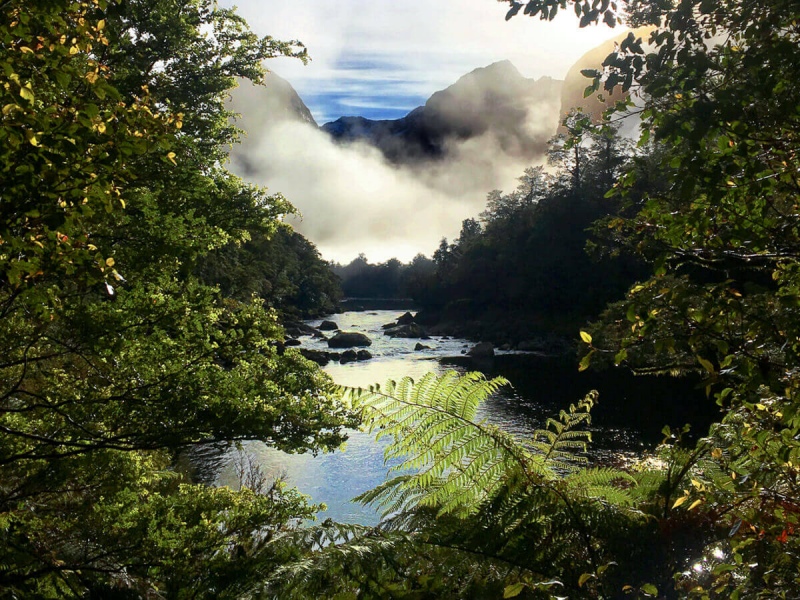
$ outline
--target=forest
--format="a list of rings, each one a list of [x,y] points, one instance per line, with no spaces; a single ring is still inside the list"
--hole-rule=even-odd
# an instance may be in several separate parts
[[[587,70],[587,96],[623,90],[630,98],[611,105],[602,124],[572,112],[550,148],[551,170],[529,168],[511,193],[490,192],[485,212],[464,222],[459,238],[406,266],[389,261],[371,286],[414,297],[433,320],[483,324],[504,313],[506,332],[467,331],[476,337],[532,335],[548,326],[579,341],[575,370],[604,367],[701,378],[707,401],[721,407],[719,422],[690,439],[681,424],[665,424],[663,444],[633,465],[595,465],[586,460],[596,393],[570,400],[529,439],[519,439],[480,420],[479,404],[507,382],[476,373],[433,375],[345,391],[283,340],[286,321],[329,313],[342,296],[339,283],[313,245],[282,222],[294,210],[289,200],[247,183],[225,170],[227,148],[239,137],[224,100],[239,78],[261,81],[264,60],[280,56],[308,59],[302,43],[257,37],[238,14],[209,0],[4,0],[0,25],[4,69],[0,129],[0,598],[800,598],[800,139],[800,62],[800,7],[793,0],[624,0],[498,0],[498,18],[551,20],[564,10],[578,15],[581,26],[652,25],[649,40],[629,35],[597,70]],[[179,460],[187,452],[257,439],[286,452],[334,452],[356,426],[387,440],[386,457],[396,465],[386,482],[358,498],[385,512],[377,527],[311,521],[321,508],[283,482],[251,477],[237,490],[197,483]],[[618,121],[638,117],[641,135],[634,145],[616,134]],[[369,271],[364,256],[338,271]]]

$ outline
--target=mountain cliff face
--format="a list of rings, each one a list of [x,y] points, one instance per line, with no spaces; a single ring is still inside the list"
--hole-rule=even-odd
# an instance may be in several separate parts
[[[281,123],[290,122],[305,123],[315,128],[318,126],[310,111],[290,83],[272,72],[267,72],[263,86],[257,86],[248,81],[240,81],[238,87],[231,91],[228,108],[236,114],[235,125],[244,132],[239,143],[231,150],[231,159],[240,174],[250,176],[259,170],[253,163],[256,148],[261,144],[265,131]]]
[[[247,131],[259,131],[263,126],[286,120],[306,122],[316,127],[317,125],[310,111],[290,83],[273,72],[268,72],[265,77],[263,86],[257,86],[248,81],[240,81],[239,86],[231,93],[230,106],[232,111],[241,114],[237,121],[241,128]]]
[[[464,76],[451,86],[433,94],[424,106],[416,108],[403,118],[392,120],[372,120],[361,117],[344,117],[322,126],[322,130],[341,142],[364,141],[380,149],[389,161],[399,164],[405,164],[446,157],[454,144],[489,134],[503,152],[512,156],[531,157],[542,152],[558,121],[558,113],[560,106],[561,82],[545,77],[538,80],[524,78],[510,62],[502,61],[483,68],[479,68]]]

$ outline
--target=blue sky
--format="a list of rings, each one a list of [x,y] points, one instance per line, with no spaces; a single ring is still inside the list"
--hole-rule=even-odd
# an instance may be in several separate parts
[[[280,59],[270,61],[267,66],[293,84],[320,124],[345,115],[358,115],[376,119],[400,117],[421,104],[434,92],[446,87],[471,70],[505,59],[511,60],[524,76],[536,78],[547,76],[562,78],[568,69],[583,53],[619,32],[602,26],[579,29],[573,14],[560,15],[553,23],[540,22],[538,18],[518,17],[506,23],[504,19],[506,7],[494,0],[395,0],[391,2],[369,0],[220,0],[220,6],[236,6],[256,33],[283,39],[300,39],[308,48],[312,61],[306,67],[296,60]]]

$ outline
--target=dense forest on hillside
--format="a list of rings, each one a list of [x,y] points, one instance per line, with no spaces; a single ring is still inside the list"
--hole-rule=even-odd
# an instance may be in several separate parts
[[[223,295],[245,303],[255,296],[277,311],[283,319],[312,318],[335,312],[342,297],[341,283],[320,255],[316,247],[299,233],[286,226],[280,225],[268,234],[262,231],[249,231],[248,239],[229,243],[206,257],[198,267],[198,273],[205,282],[218,286]]]
[[[723,417],[693,442],[683,429],[664,428],[664,444],[634,464],[588,466],[585,454],[596,391],[574,401],[526,441],[481,421],[479,404],[507,381],[451,372],[360,390],[341,390],[293,348],[283,348],[280,317],[321,311],[337,293],[314,248],[281,224],[292,205],[226,172],[226,148],[237,139],[223,101],[238,77],[260,80],[262,59],[279,56],[306,57],[302,44],[255,37],[237,15],[209,0],[6,0],[0,25],[4,78],[0,116],[0,598],[800,598],[800,293],[800,62],[800,8],[791,0],[646,1],[500,0],[507,18],[552,18],[567,8],[584,24],[652,25],[649,41],[629,35],[599,69],[586,71],[589,95],[621,88],[639,98],[618,110],[639,113],[643,132],[633,155],[608,127],[593,128],[573,114],[566,137],[552,145],[557,175],[530,169],[511,194],[493,193],[481,218],[466,221],[458,240],[441,245],[431,264],[419,258],[420,279],[407,289],[444,309],[479,315],[494,300],[510,312],[531,303],[546,316],[568,301],[571,318],[582,318],[635,280],[590,326],[576,332],[584,348],[579,369],[602,363],[641,372],[697,375]],[[398,466],[387,481],[359,498],[386,511],[376,528],[324,522],[300,527],[317,511],[305,496],[250,469],[238,490],[195,484],[179,467],[180,452],[255,439],[290,452],[334,450],[358,422],[386,440],[386,457]],[[598,268],[583,251],[588,240],[595,255],[623,257]],[[579,277],[565,278],[562,265],[571,264]]]

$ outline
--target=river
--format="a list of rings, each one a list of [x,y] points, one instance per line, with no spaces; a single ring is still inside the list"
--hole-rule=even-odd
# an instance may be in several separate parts
[[[679,426],[686,422],[696,423],[700,431],[713,420],[717,410],[693,382],[660,377],[634,377],[619,370],[578,373],[575,360],[523,353],[501,352],[489,363],[473,363],[463,354],[472,344],[465,340],[436,337],[421,342],[432,349],[416,351],[417,339],[390,338],[384,335],[380,325],[394,321],[403,310],[347,311],[330,318],[343,330],[363,332],[371,338],[372,360],[343,364],[329,363],[324,369],[338,384],[360,388],[408,376],[417,379],[428,372],[481,370],[489,376],[504,375],[514,386],[490,398],[482,407],[482,418],[518,436],[524,437],[543,425],[546,419],[581,398],[592,389],[600,390],[600,402],[593,413],[591,455],[596,460],[612,463],[627,460],[659,442],[663,425]],[[374,510],[352,502],[353,497],[383,482],[388,472],[383,460],[383,446],[363,432],[351,431],[345,449],[315,457],[309,454],[288,455],[256,442],[245,444],[243,450],[271,479],[279,475],[317,503],[327,504],[327,510],[319,516],[341,522],[375,524],[379,519]],[[217,484],[235,487],[238,483],[236,464],[242,460],[240,453],[232,450],[226,456],[217,475]],[[308,337],[301,338],[305,348],[327,350],[327,343]],[[318,320],[309,322],[313,327],[321,324]]]

